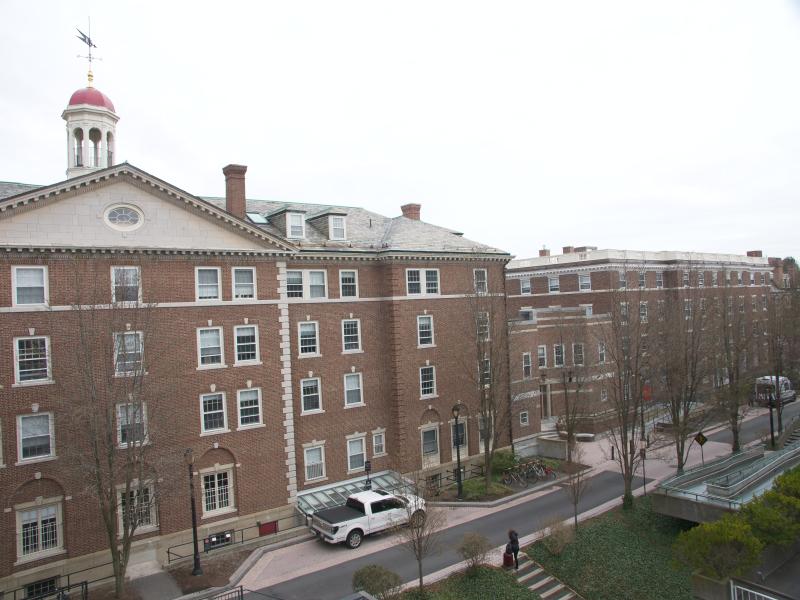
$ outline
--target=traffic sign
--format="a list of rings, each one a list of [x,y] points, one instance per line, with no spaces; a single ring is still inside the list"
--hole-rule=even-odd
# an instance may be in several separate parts
[[[707,437],[701,432],[700,432],[695,436],[694,440],[702,447],[707,441]]]

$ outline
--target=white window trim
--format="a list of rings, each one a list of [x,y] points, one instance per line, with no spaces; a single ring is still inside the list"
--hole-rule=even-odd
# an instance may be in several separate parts
[[[240,325],[234,326],[234,366],[261,365],[259,331],[258,325],[254,324],[248,324],[244,325]],[[251,360],[238,360],[238,330],[244,328],[253,328],[255,331],[255,348],[256,358]]]
[[[591,280],[591,274],[579,274],[579,291],[592,291]],[[584,278],[588,283],[588,287],[583,287]]]
[[[598,344],[598,364],[605,364],[606,362],[606,348],[605,344],[601,342],[601,343]]]
[[[286,284],[287,286],[286,292],[288,301],[303,301],[319,301],[329,298],[329,288],[327,274],[327,269],[293,269],[287,269],[287,272],[297,272],[301,273],[302,289],[302,297],[292,296],[288,296],[288,280]],[[325,295],[318,297],[311,297],[311,280],[310,273],[322,272],[325,291]]]
[[[25,563],[36,561],[56,555],[62,554],[66,552],[65,546],[63,516],[63,496],[40,498],[34,501],[14,505],[16,530],[16,551],[17,561],[13,564],[16,566]],[[23,543],[21,512],[32,509],[48,507],[56,505],[56,525],[58,540],[58,545],[54,548],[32,553],[27,555],[23,555],[22,541]]]
[[[485,268],[477,268],[473,270],[473,280],[475,293],[479,295],[485,295],[489,293],[488,270]],[[485,286],[485,290],[478,290],[478,272],[482,272],[484,276],[484,280],[483,282]]]
[[[386,428],[378,428],[371,431],[372,439],[373,457],[382,457],[387,455],[388,453],[386,449],[387,444],[386,441]],[[375,451],[375,438],[378,436],[382,436],[383,444],[383,452],[377,453]]]
[[[360,298],[359,289],[359,284],[358,269],[339,269],[339,294],[340,298]],[[342,293],[343,284],[342,279],[342,273],[349,272],[354,273],[355,277],[355,290],[356,292],[354,296],[343,296]]]
[[[49,336],[22,336],[13,338],[14,374],[14,382],[11,387],[23,387],[53,384],[52,372],[51,349]],[[18,341],[28,339],[36,339],[44,337],[46,346],[47,370],[47,377],[43,379],[24,381],[20,381],[19,366],[19,354]]]
[[[198,471],[199,481],[199,486],[201,497],[200,501],[202,513],[201,519],[209,518],[224,514],[232,513],[237,511],[235,493],[234,464],[220,465],[216,464],[212,467],[206,468]],[[217,509],[210,511],[206,511],[205,506],[205,489],[203,483],[203,476],[209,474],[216,474],[228,471],[228,482],[229,506],[224,508]]]
[[[417,315],[417,348],[428,348],[436,346],[435,340],[435,336],[434,319],[432,315]],[[431,344],[420,344],[420,320],[425,318],[429,318],[431,325]]]
[[[230,432],[227,410],[227,400],[225,392],[216,391],[202,394],[199,397],[199,408],[200,412],[201,436],[212,435],[216,435]],[[223,427],[219,429],[206,430],[204,417],[205,415],[203,408],[203,398],[209,396],[215,396],[220,394],[222,398]]]
[[[363,376],[361,372],[355,373],[347,373],[343,375],[343,383],[344,405],[346,409],[365,406],[363,383]],[[358,403],[348,404],[347,399],[347,386],[346,388],[347,377],[357,376],[359,382],[360,402]]]
[[[537,368],[547,368],[548,364],[548,354],[546,345],[537,345]],[[543,357],[544,359],[544,364],[540,364],[539,359]],[[541,353],[540,350],[545,350]]]
[[[327,479],[325,453],[325,441],[321,442],[313,442],[309,444],[303,444],[303,473],[305,482],[317,482]],[[308,451],[318,449],[319,449],[321,456],[322,473],[320,477],[308,478]]]
[[[126,331],[124,332],[113,332],[113,338],[114,354],[113,358],[114,362],[114,377],[134,377],[145,374],[144,367],[144,348],[143,331]],[[131,334],[137,335],[139,339],[139,343],[141,350],[141,360],[139,369],[134,371],[118,371],[117,368],[118,365],[117,356],[119,346],[118,343],[118,336],[132,335]]]
[[[155,483],[153,480],[148,480],[140,484],[137,479],[131,482],[130,491],[137,491],[143,487],[150,489],[150,513],[152,524],[143,526],[137,526],[133,534],[134,537],[143,534],[158,531],[160,527],[156,500]],[[125,484],[117,485],[117,511],[118,539],[123,538],[123,523],[122,502],[122,496],[125,491]]]
[[[442,285],[440,269],[438,268],[405,268],[405,279],[406,295],[415,297],[426,296],[437,296],[441,295],[441,291]],[[420,275],[420,293],[410,293],[408,286],[408,273],[411,271],[418,271]],[[433,271],[437,272],[437,292],[433,293],[427,292],[427,278],[426,273],[429,271]]]
[[[342,319],[341,323],[342,343],[342,354],[347,354],[362,353],[364,352],[362,344],[361,327],[361,322],[360,318],[349,318],[345,319]],[[357,322],[358,344],[358,349],[345,349],[345,323],[353,321]]]
[[[438,389],[436,375],[436,367],[432,365],[426,365],[419,368],[419,377],[418,375],[419,384],[420,398],[423,399],[434,398],[438,397]],[[433,394],[422,394],[422,369],[432,369],[433,375]]]
[[[421,464],[423,469],[435,467],[441,463],[441,443],[439,429],[439,423],[432,423],[424,426],[420,427],[420,436],[419,440],[420,444],[420,448]],[[437,452],[434,460],[430,460],[427,464],[425,461],[424,444],[424,432],[432,430],[436,430]]]
[[[520,278],[520,295],[531,295],[533,290],[532,282],[531,278]],[[524,290],[527,286],[527,291]],[[526,285],[523,284],[526,282]]]
[[[234,267],[231,268],[231,300],[235,302],[248,302],[259,299],[258,298],[256,271],[255,267]],[[236,282],[235,273],[240,270],[248,270],[252,272],[253,276],[253,298],[236,298]]]
[[[519,422],[521,427],[528,427],[530,424],[529,415],[528,411],[521,411],[519,414]],[[524,415],[524,420],[523,418]]]
[[[491,324],[489,312],[485,311],[479,311],[476,316],[476,339],[480,342],[491,342]],[[485,337],[480,336],[481,326],[484,322],[486,326],[486,333]]]
[[[289,239],[305,239],[306,235],[306,221],[304,213],[300,212],[296,212],[288,211],[286,214],[286,237]],[[299,217],[302,225],[302,233],[300,236],[292,235],[291,231],[292,229],[292,219],[293,215]]]
[[[248,388],[237,390],[237,430],[245,430],[265,427],[263,409],[262,392],[260,387],[256,388]],[[241,396],[242,392],[251,392],[256,390],[258,398],[259,420],[257,423],[243,424],[241,422]]]
[[[323,406],[323,396],[322,392],[321,377],[308,377],[300,379],[299,385],[300,385],[299,395],[301,412],[301,416],[305,415],[325,413]],[[303,388],[303,383],[307,381],[312,381],[317,380],[317,388],[319,399],[319,409],[306,410],[304,405]]]
[[[14,466],[30,464],[54,460],[57,458],[55,442],[54,427],[54,416],[52,412],[37,412],[17,415],[16,420],[17,450],[17,461]],[[21,425],[23,417],[40,416],[44,416],[48,416],[49,433],[50,441],[50,454],[32,458],[22,458],[22,446]]]
[[[565,366],[566,361],[564,344],[553,344],[554,359],[553,364],[554,368],[560,368]],[[561,364],[558,364],[557,355],[557,348],[561,347],[561,353],[562,357]]]
[[[204,303],[217,302],[222,301],[222,286],[221,267],[213,267],[195,266],[195,301]],[[199,280],[199,270],[217,270],[217,280],[218,296],[214,298],[205,298],[201,299],[199,289],[200,285]]]
[[[132,405],[135,406],[141,406],[142,415],[143,439],[141,442],[135,442],[132,446],[145,445],[149,444],[147,413],[146,403],[142,402],[140,403],[132,402],[122,402],[116,404],[116,415],[117,447],[120,448],[127,448],[131,446],[131,444],[127,442],[123,443],[121,438],[122,426],[120,419],[120,415],[119,411],[120,407]]]
[[[334,241],[347,241],[347,227],[346,220],[345,216],[341,215],[329,215],[328,220],[329,240]],[[337,219],[341,219],[342,223],[343,237],[334,237],[334,221]]]
[[[208,370],[222,368],[226,368],[227,366],[225,359],[224,334],[223,327],[219,326],[212,326],[210,327],[198,327],[196,333],[197,366],[196,370]],[[220,331],[220,352],[221,362],[218,364],[211,364],[205,365],[201,364],[201,341],[200,332],[204,330],[211,330],[212,328]]]
[[[142,291],[141,270],[139,266],[131,265],[116,265],[111,267],[111,281],[112,303],[121,303],[125,305],[129,305],[142,302]],[[137,290],[137,301],[122,300],[118,301],[116,298],[115,271],[118,269],[135,269],[137,272],[137,279],[138,283]]]
[[[362,450],[361,454],[363,455],[365,464],[368,459],[367,456],[366,433],[357,433],[346,436],[345,444],[346,448],[347,472],[348,474],[361,472],[365,472],[365,465],[351,470],[350,461],[351,456],[350,451],[350,442],[357,441],[361,441]]]
[[[297,326],[297,350],[299,359],[307,358],[322,357],[321,348],[321,344],[319,326],[319,321],[298,321]],[[316,353],[302,353],[301,334],[301,326],[310,324],[315,326],[316,349]]]
[[[459,449],[462,459],[469,458],[469,443],[468,424],[468,420],[465,416],[459,419],[459,426],[463,425],[464,437],[463,443],[461,444]],[[457,458],[457,454],[453,432],[455,424],[455,419],[450,419],[448,422],[450,432],[451,450],[451,457],[454,462]]]
[[[573,362],[573,366],[584,366],[585,362],[585,344],[581,342],[572,344]],[[581,353],[582,355],[580,363],[576,362],[576,356],[575,349],[577,346],[581,346]]]
[[[49,306],[49,270],[47,266],[43,265],[17,265],[12,267],[12,306],[33,307],[44,307]],[[43,270],[44,302],[42,303],[27,303],[19,304],[17,301],[17,269],[38,269]]]
[[[522,376],[523,380],[527,380],[532,378],[533,369],[532,364],[532,356],[530,352],[524,352],[522,355]],[[528,373],[526,376],[526,365]],[[527,366],[526,363],[526,357],[527,359]]]
[[[548,282],[548,294],[555,294],[560,293],[560,278],[557,274],[556,276],[547,276]],[[553,287],[553,283],[555,280],[555,290]]]

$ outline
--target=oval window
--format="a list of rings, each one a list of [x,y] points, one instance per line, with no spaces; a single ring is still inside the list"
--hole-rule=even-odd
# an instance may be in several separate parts
[[[138,228],[143,222],[143,214],[138,208],[128,205],[117,205],[109,208],[106,212],[105,217],[107,224],[116,229],[128,231]]]

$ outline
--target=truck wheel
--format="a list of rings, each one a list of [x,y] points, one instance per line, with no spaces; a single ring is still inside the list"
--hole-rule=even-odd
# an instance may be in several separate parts
[[[411,516],[409,523],[411,527],[416,528],[420,528],[424,524],[426,517],[424,510],[416,510]]]
[[[363,532],[358,529],[354,529],[348,534],[345,542],[348,548],[352,549],[356,549],[361,545],[363,538]]]

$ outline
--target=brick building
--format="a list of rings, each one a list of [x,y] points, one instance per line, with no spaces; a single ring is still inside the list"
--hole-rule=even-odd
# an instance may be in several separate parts
[[[489,317],[475,313],[475,298],[504,298],[507,253],[464,238],[460,233],[421,221],[419,204],[402,206],[403,216],[389,218],[361,208],[250,200],[245,196],[245,166],[225,166],[226,198],[203,198],[182,190],[130,164],[113,164],[117,117],[112,101],[91,86],[75,93],[63,115],[68,127],[68,180],[46,186],[0,183],[0,348],[0,470],[0,591],[38,582],[43,590],[57,577],[109,561],[98,500],[90,491],[91,468],[85,465],[97,413],[112,415],[111,447],[146,451],[147,472],[117,492],[116,503],[135,511],[139,527],[132,546],[131,565],[164,560],[167,547],[190,540],[189,485],[185,458],[191,457],[201,536],[261,523],[263,527],[295,512],[298,498],[336,483],[364,479],[367,460],[374,475],[386,471],[435,473],[454,468],[452,406],[461,405],[462,459],[468,462],[480,453],[479,387],[473,384],[478,336],[506,330],[505,302],[500,301]],[[506,375],[490,382],[499,397],[508,398]],[[509,442],[504,428],[500,444]]]

